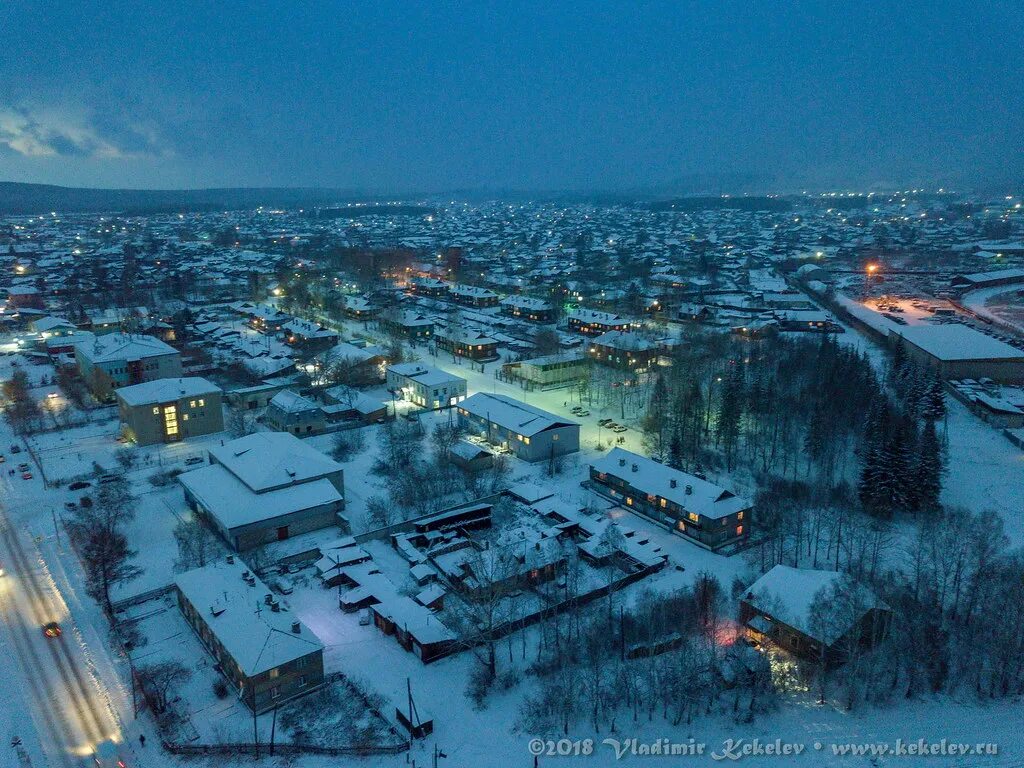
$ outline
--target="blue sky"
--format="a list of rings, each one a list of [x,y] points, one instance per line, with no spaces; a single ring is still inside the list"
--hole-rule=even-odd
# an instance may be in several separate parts
[[[241,185],[328,186],[389,193],[432,192],[462,189],[623,190],[669,185],[694,177],[755,178],[779,189],[1018,181],[1024,176],[1024,2],[631,2],[303,3],[298,2],[44,3],[26,0],[0,6],[0,179],[88,186],[184,187]]]

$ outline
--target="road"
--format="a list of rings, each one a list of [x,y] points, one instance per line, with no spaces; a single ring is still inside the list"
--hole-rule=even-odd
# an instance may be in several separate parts
[[[28,535],[10,522],[7,510],[0,508],[0,562],[5,570],[0,582],[0,616],[3,626],[1,649],[19,666],[21,678],[15,685],[31,715],[32,723],[23,723],[24,731],[11,736],[27,736],[33,724],[50,767],[79,768],[92,762],[90,757],[96,744],[106,739],[120,741],[117,721],[112,712],[108,696],[91,670],[85,645],[64,600],[35,544]],[[53,620],[60,623],[62,634],[55,638],[46,638],[42,627]]]

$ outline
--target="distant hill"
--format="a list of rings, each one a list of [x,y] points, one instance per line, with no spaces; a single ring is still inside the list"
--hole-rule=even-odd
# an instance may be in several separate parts
[[[751,196],[696,196],[679,198],[654,203],[650,205],[651,210],[660,212],[669,211],[692,212],[708,210],[718,210],[735,209],[747,211],[760,211],[783,212],[791,210],[792,204],[789,200],[777,197]]]
[[[96,189],[0,181],[0,214],[15,215],[36,214],[57,211],[65,213],[82,212],[114,212],[139,215],[154,213],[165,213],[249,209],[261,206],[286,208],[342,205],[348,202],[373,202],[373,198],[368,198],[348,190],[312,188],[221,188],[186,190]]]

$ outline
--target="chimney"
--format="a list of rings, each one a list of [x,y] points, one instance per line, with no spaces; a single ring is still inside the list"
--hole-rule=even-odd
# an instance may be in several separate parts
[[[631,466],[632,473],[633,472],[637,472],[638,470],[638,465],[635,463],[634,462]]]
[[[264,599],[265,604],[270,605],[272,604],[273,600],[273,595],[270,593],[266,593]]]
[[[271,608],[272,612],[280,612],[280,602],[277,600],[271,600],[269,604]]]
[[[619,465],[620,467],[624,467],[626,462],[624,458],[620,458],[619,461]]]
[[[297,634],[301,634],[301,625],[299,621],[293,621],[291,625],[291,629],[292,633]]]
[[[676,488],[678,484],[677,479],[671,477],[670,482],[670,487],[672,488]]]
[[[230,554],[226,557],[228,565],[229,564],[234,564],[234,556]]]
[[[685,494],[688,495],[692,495],[693,491],[693,486],[689,484],[685,486]]]

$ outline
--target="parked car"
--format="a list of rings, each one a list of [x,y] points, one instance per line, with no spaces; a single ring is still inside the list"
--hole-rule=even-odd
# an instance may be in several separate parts
[[[617,425],[611,429],[616,433],[622,433],[628,431],[627,427],[623,425]]]
[[[598,424],[603,427],[606,427],[613,423],[613,420],[609,418],[605,418],[598,420]]]
[[[65,502],[65,509],[71,511],[77,509],[77,504],[73,501],[69,501]]]
[[[23,462],[18,465],[18,471],[23,472],[25,472],[30,470],[30,465],[27,463]]]
[[[99,483],[104,484],[114,482],[120,478],[114,474],[103,474],[99,479]]]
[[[590,415],[590,414],[589,410],[584,409],[575,413],[576,416],[581,417],[585,417]]]
[[[14,454],[20,453],[22,449],[17,444],[13,444],[11,447],[11,453]]]
[[[192,466],[205,463],[205,459],[200,456],[192,456],[185,460],[185,466]]]
[[[28,480],[33,478],[33,476],[31,472],[23,472],[21,476],[23,480]]]
[[[75,491],[84,489],[90,487],[91,483],[87,481],[77,481],[72,483],[68,486],[69,490]]]
[[[5,463],[6,461],[6,457],[4,454],[0,454],[0,463]]]
[[[43,635],[49,638],[57,638],[62,634],[62,630],[58,622],[49,622],[43,626]]]

